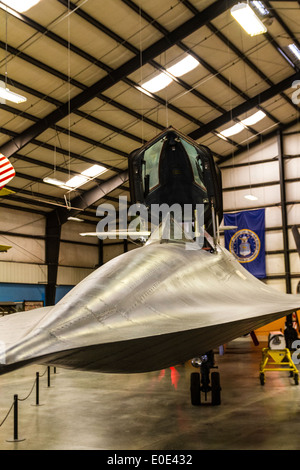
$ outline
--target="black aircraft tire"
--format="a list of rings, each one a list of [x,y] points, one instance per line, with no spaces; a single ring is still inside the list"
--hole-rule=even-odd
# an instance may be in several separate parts
[[[197,372],[192,372],[190,378],[190,384],[191,400],[191,404],[195,406],[197,406],[201,405],[200,386],[200,374]]]
[[[217,372],[212,372],[211,375],[211,386],[212,390],[211,391],[212,395],[212,399],[211,401],[212,405],[216,406],[221,404],[221,393],[220,378],[220,374]]]
[[[260,373],[259,377],[260,379],[260,384],[263,385],[265,384],[265,377],[264,373]]]

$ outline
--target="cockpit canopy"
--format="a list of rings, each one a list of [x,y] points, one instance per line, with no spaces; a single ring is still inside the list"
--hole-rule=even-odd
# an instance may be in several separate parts
[[[221,222],[223,215],[222,192],[221,174],[208,147],[200,145],[172,127],[167,129],[151,141],[147,143],[142,147],[132,152],[129,159],[131,202],[144,204],[149,210],[152,204],[168,204],[171,208],[172,204],[179,204],[182,208],[188,204],[195,208],[197,204],[203,204],[206,230],[211,232],[212,222],[212,207]]]

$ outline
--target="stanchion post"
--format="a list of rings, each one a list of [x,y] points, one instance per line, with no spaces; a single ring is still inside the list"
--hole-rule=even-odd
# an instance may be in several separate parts
[[[48,387],[50,387],[50,366],[48,366],[47,369],[48,384]]]
[[[14,395],[14,440],[18,440],[18,395]]]
[[[36,372],[36,405],[39,405],[39,372]]]
[[[7,442],[20,442],[26,440],[24,439],[19,439],[18,434],[18,396],[16,393],[14,396],[13,410],[14,408],[14,422],[13,439],[11,440],[7,440]]]

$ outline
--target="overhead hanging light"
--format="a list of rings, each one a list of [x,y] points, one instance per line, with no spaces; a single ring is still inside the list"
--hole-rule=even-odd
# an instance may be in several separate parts
[[[75,188],[81,186],[89,181],[89,179],[81,175],[76,175],[70,179],[65,183],[67,187],[74,189]]]
[[[245,199],[246,197],[246,199],[254,201],[254,200],[258,200],[259,199],[255,196],[251,194],[248,194],[244,196]]]
[[[251,2],[255,8],[259,11],[259,13],[263,16],[269,15],[270,13],[263,3],[262,1],[253,1],[255,0],[251,1]]]
[[[46,183],[58,186],[64,189],[72,190],[90,181],[101,174],[108,170],[105,167],[95,164],[82,172],[82,173],[74,176],[68,180],[69,181],[64,182],[55,178],[46,177],[42,180]]]
[[[242,120],[241,122],[246,126],[250,126],[255,124],[264,118],[266,115],[263,111],[259,110],[259,111],[255,113],[251,116]]]
[[[3,101],[1,100],[8,100],[18,104],[27,101],[27,98],[19,94],[13,92],[6,88],[5,83],[2,81],[0,81],[0,101],[3,105]]]
[[[172,81],[172,78],[164,73],[160,73],[160,74],[148,81],[143,84],[142,83],[142,88],[151,93],[154,93],[159,91],[163,89],[169,85]]]
[[[83,175],[89,177],[94,177],[98,176],[108,170],[104,167],[96,164],[81,173]]]
[[[244,119],[232,126],[227,129],[223,130],[217,135],[222,138],[225,137],[229,137],[238,133],[245,129],[245,126],[250,126],[255,124],[264,118],[267,115],[262,111],[258,111],[252,115],[247,118]]]
[[[48,177],[44,177],[46,178],[43,178],[43,182],[53,185],[58,186],[64,189],[69,189],[71,188],[67,186],[65,182],[62,181],[55,178]]]
[[[70,221],[80,222],[84,222],[84,220],[76,217],[69,216],[68,219]]]
[[[262,34],[268,31],[266,27],[247,3],[239,3],[231,8],[231,14],[240,25],[250,36],[254,36]]]
[[[98,176],[108,170],[104,167],[96,164],[83,171],[80,175],[77,175],[73,177],[65,183],[68,187],[73,188],[75,188],[81,186],[89,181],[94,178]]]
[[[193,56],[189,55],[187,55],[187,56],[172,66],[168,68],[167,69],[168,72],[176,77],[179,77],[191,71],[196,68],[199,64],[199,63]]]
[[[297,60],[300,60],[300,51],[296,45],[295,44],[291,44],[289,45],[288,46],[289,50],[290,50]]]
[[[1,0],[0,5],[0,7],[4,9],[7,7],[9,7],[20,13],[24,12],[28,10],[38,3],[39,3],[40,0],[3,0],[3,3]]]
[[[246,128],[240,123],[238,123],[223,131],[220,132],[220,134],[224,137],[228,137],[236,134],[240,132]]]
[[[163,72],[148,81],[144,83],[138,88],[142,91],[146,90],[151,93],[157,92],[167,87],[173,80],[171,74],[175,77],[180,77],[185,74],[196,68],[200,64],[195,58],[190,55],[188,55],[181,60],[165,70],[167,72]]]

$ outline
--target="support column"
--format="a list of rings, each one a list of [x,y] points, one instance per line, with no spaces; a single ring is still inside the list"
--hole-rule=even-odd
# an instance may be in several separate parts
[[[45,298],[45,302],[46,306],[50,306],[55,304],[55,299],[58,267],[59,255],[61,228],[56,212],[56,210],[50,214],[46,216],[46,263],[48,267],[48,281],[46,287]]]
[[[283,143],[283,139],[282,132],[280,129],[277,134],[278,152],[279,170],[280,184],[281,204],[282,224],[283,240],[284,256],[285,270],[286,292],[291,294],[291,278],[290,265],[289,252],[288,229],[286,203],[285,177],[284,158]]]
[[[104,261],[103,243],[103,242],[102,238],[101,240],[100,238],[98,241],[98,265],[101,266],[103,265]]]

